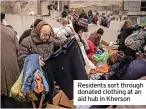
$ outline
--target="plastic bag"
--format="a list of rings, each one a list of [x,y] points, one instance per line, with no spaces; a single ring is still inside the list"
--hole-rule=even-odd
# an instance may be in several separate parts
[[[98,61],[102,62],[107,61],[109,57],[108,54],[108,52],[106,50],[104,53],[100,54],[94,54],[92,57],[92,59],[96,61],[96,62],[100,62]]]
[[[27,98],[25,98],[25,97],[21,92],[21,87],[23,76],[23,72],[21,72],[21,75],[20,73],[19,77],[12,87],[9,94],[9,97],[12,97],[17,100],[20,101],[24,102],[25,101],[30,101],[39,100],[37,98],[33,92],[27,93]]]
[[[13,97],[15,99],[19,101],[25,101],[25,98],[21,92],[21,87],[23,75],[22,71],[18,79],[14,84],[11,89],[9,95],[9,97]]]

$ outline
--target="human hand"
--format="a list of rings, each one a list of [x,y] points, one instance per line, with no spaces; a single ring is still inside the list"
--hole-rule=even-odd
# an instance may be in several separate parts
[[[120,51],[117,53],[119,58],[120,57],[122,57],[126,55],[121,51]]]
[[[40,65],[43,67],[45,64],[42,57],[40,57],[39,60]]]

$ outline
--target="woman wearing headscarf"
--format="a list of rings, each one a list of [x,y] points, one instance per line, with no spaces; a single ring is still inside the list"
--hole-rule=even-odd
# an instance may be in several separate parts
[[[59,47],[63,44],[64,44],[65,41],[62,41],[54,37],[53,29],[52,28],[47,22],[43,21],[42,21],[31,31],[31,35],[26,38],[22,41],[20,45],[20,49],[18,53],[18,58],[20,69],[22,69],[24,62],[25,59],[28,55],[33,54],[38,54],[40,55],[42,59],[40,59],[40,62],[41,66],[45,66],[44,65],[43,59],[44,61],[48,59],[53,52],[53,51]]]

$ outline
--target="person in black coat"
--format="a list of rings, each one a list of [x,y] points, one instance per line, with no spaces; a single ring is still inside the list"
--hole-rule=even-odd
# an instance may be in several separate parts
[[[128,56],[133,56],[131,57],[136,58],[136,51],[133,50],[125,46],[125,39],[130,35],[134,32],[133,31],[139,30],[141,27],[140,26],[137,26],[133,27],[127,27],[123,28],[122,33],[121,31],[121,36],[119,45],[118,50],[124,52],[124,54]]]
[[[120,31],[120,33],[117,38],[117,42],[116,40],[117,44],[119,44],[119,42],[123,33],[122,33],[125,28],[133,27],[132,26],[132,21],[130,20],[126,20],[123,25]]]
[[[79,19],[82,18],[87,18],[87,15],[83,9],[80,15],[79,14]]]

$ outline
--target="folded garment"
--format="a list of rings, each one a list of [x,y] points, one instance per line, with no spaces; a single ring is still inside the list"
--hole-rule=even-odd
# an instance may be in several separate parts
[[[95,73],[107,73],[109,68],[110,67],[106,64],[105,64],[98,66],[95,71]]]
[[[91,74],[90,80],[99,80],[101,78],[102,74],[103,73],[99,73],[97,74]]]

